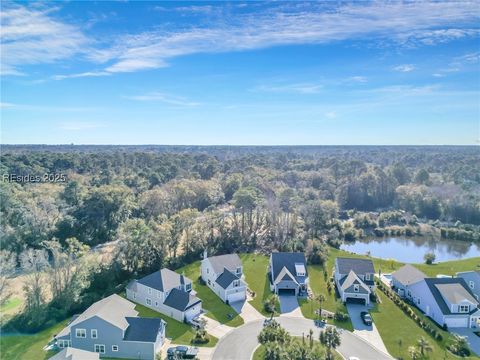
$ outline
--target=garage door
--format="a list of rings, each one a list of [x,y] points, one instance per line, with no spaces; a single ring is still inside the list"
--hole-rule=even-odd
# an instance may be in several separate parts
[[[227,299],[229,303],[233,303],[238,301],[242,301],[245,300],[245,292],[236,292],[238,293],[233,293],[226,295],[228,296]]]
[[[185,311],[185,320],[188,322],[192,319],[199,315],[201,312],[201,305],[199,304]]]
[[[295,289],[279,289],[278,291],[278,295],[290,295],[295,296]]]
[[[449,328],[468,327],[468,318],[464,317],[466,318],[446,318],[445,321],[447,325]]]
[[[361,304],[364,305],[366,304],[366,299],[362,298],[357,298],[347,297],[346,300],[347,303]]]

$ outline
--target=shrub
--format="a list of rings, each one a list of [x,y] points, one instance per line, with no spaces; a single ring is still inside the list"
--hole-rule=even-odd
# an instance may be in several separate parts
[[[347,321],[349,319],[349,315],[346,313],[337,310],[334,315],[334,319],[341,322]]]

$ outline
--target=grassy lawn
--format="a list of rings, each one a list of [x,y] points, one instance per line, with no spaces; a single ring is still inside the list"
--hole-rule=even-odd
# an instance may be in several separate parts
[[[264,310],[263,305],[264,301],[272,294],[269,281],[267,274],[268,269],[269,257],[263,255],[253,254],[243,254],[241,257],[245,278],[249,288],[255,293],[254,299],[250,301],[251,305],[256,308],[259,312],[268,317],[270,314]],[[279,314],[280,311],[280,305],[277,301],[276,309]]]
[[[14,312],[19,309],[21,304],[22,304],[22,300],[18,298],[10,298],[6,303],[1,306],[0,307],[0,313],[5,314],[9,314]]]
[[[62,330],[67,324],[68,320],[65,320],[36,334],[31,335],[29,334],[22,335],[4,336],[0,337],[1,360],[36,360],[47,359],[53,355],[53,352],[48,352],[43,351],[43,347],[51,340],[53,336]]]
[[[475,257],[473,258],[443,262],[430,265],[422,264],[415,264],[416,267],[422,271],[428,276],[434,277],[438,274],[453,275],[457,272],[472,270],[480,270],[480,257]]]
[[[373,309],[370,312],[376,326],[390,354],[397,358],[409,359],[408,347],[416,344],[416,341],[423,336],[430,344],[433,348],[432,352],[428,354],[428,359],[444,359],[445,354],[447,359],[459,359],[457,357],[448,352],[445,352],[445,337],[449,335],[443,331],[444,340],[440,342],[435,341],[429,334],[422,329],[411,319],[407,316],[381,291],[376,291],[382,302]],[[400,347],[399,343],[400,339],[402,343]],[[464,359],[474,359],[472,357]]]
[[[223,324],[234,327],[242,325],[244,321],[230,306],[226,304],[212,291],[206,285],[202,285],[199,280],[200,274],[200,260],[176,270],[179,273],[183,273],[192,280],[194,289],[197,293],[197,295],[202,301],[202,305],[205,310],[207,310],[206,316],[207,316]],[[233,315],[232,319],[228,319],[228,315]]]
[[[191,326],[182,322],[176,320],[160,313],[154,310],[139,304],[136,304],[135,310],[139,312],[140,317],[156,318],[160,318],[167,322],[166,331],[166,337],[171,338],[173,343],[178,344],[190,345],[190,341],[191,341],[194,335],[194,331]],[[194,346],[214,347],[219,339],[209,334],[210,340],[207,344],[197,344]]]
[[[260,345],[255,351],[252,357],[252,360],[264,360],[265,358],[265,349],[266,349],[264,345]],[[294,337],[292,340],[294,344],[298,346],[302,346],[302,341],[300,337]],[[342,358],[339,354],[335,352],[335,360],[341,360]],[[314,343],[319,345],[319,341],[314,341],[316,342]]]

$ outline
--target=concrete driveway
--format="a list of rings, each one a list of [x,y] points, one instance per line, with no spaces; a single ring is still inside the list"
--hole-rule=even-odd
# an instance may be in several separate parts
[[[282,316],[299,317],[303,317],[301,310],[299,306],[297,297],[294,295],[279,295],[280,308]]]
[[[245,301],[234,302],[236,303],[231,303],[230,306],[243,318],[246,323],[253,321],[259,320],[263,320],[265,317],[252,306],[249,302],[244,300]]]
[[[462,336],[466,337],[470,348],[475,354],[480,356],[480,337],[479,337],[472,332],[474,331],[478,331],[478,329],[463,328],[455,329],[457,328],[452,328],[449,332]]]
[[[360,314],[363,311],[368,311],[369,308],[367,306],[359,304],[347,304],[346,306],[353,325],[354,330],[354,334],[360,337],[378,349],[388,354],[388,352],[378,331],[374,323],[370,326],[365,325],[362,320]]]
[[[218,338],[220,338],[224,336],[229,332],[235,328],[220,323],[217,321],[208,317],[203,314],[200,317],[206,321],[205,330],[206,328],[207,332],[214,336]]]

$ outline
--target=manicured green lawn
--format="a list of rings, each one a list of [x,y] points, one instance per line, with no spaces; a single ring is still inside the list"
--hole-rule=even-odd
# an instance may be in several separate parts
[[[257,254],[242,254],[241,257],[245,278],[249,288],[255,293],[255,297],[249,303],[261,313],[266,316],[272,315],[264,310],[263,304],[266,299],[273,294],[270,289],[270,285],[267,273],[268,269],[269,257]],[[276,310],[279,314],[280,311],[280,305],[277,301]]]
[[[480,257],[474,257],[476,258],[471,258],[459,260],[443,262],[430,265],[422,264],[415,264],[416,267],[422,271],[427,275],[433,277],[438,274],[453,275],[457,272],[472,270],[480,270]]]
[[[45,352],[43,348],[52,338],[56,334],[62,330],[67,324],[68,320],[65,320],[36,334],[31,335],[27,334],[23,335],[5,336],[0,337],[0,342],[1,360],[36,360],[47,359],[53,355],[53,352]]]
[[[423,336],[430,344],[434,349],[428,356],[429,359],[444,359],[445,354],[447,359],[459,359],[449,352],[445,352],[445,339],[441,342],[436,341],[426,332],[422,329],[411,319],[407,316],[382,292],[377,289],[377,293],[383,303],[377,305],[370,312],[374,322],[390,354],[396,358],[403,357],[403,359],[410,359],[408,352],[408,347],[416,344],[416,341]],[[449,336],[444,331],[443,336]],[[474,359],[472,357],[464,359]],[[401,345],[398,344],[401,339]]]
[[[234,327],[242,325],[244,321],[230,306],[226,304],[212,291],[206,285],[202,285],[199,280],[200,274],[200,260],[176,270],[179,273],[183,273],[192,280],[194,289],[197,293],[197,295],[202,301],[202,305],[205,310],[207,310],[206,316],[207,316],[223,324]],[[234,316],[230,320],[228,315]]]
[[[10,298],[6,303],[1,306],[0,307],[0,313],[4,314],[8,314],[13,312],[19,308],[22,303],[22,300],[18,298]]]
[[[166,331],[166,337],[171,338],[173,343],[178,344],[190,345],[192,339],[194,335],[194,331],[190,325],[186,324],[178,321],[156,311],[139,304],[136,304],[135,310],[139,312],[140,317],[156,318],[160,318],[167,322]],[[196,346],[214,347],[219,339],[209,334],[210,340],[207,344],[196,344]]]

